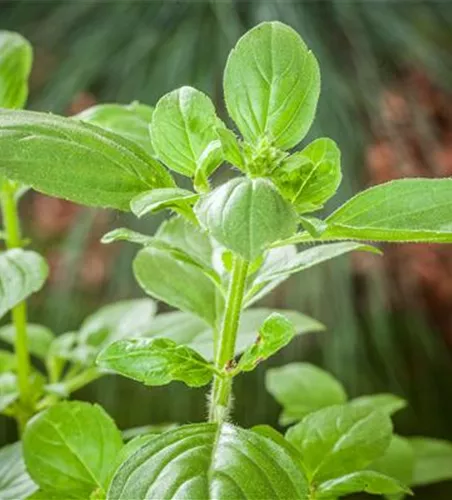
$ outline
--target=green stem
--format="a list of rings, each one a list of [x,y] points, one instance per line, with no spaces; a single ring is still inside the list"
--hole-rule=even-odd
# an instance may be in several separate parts
[[[17,363],[17,374],[21,406],[23,410],[18,417],[19,431],[22,431],[27,421],[33,412],[29,379],[31,363],[28,349],[27,332],[27,310],[25,301],[12,308],[12,321],[15,326],[16,331],[15,340],[15,352]],[[17,202],[15,196],[17,189],[16,185],[9,181],[2,182],[1,199],[1,207],[6,237],[6,245],[8,249],[18,248],[22,248],[22,242]]]
[[[242,308],[249,263],[238,256],[235,256],[233,266],[227,297],[221,332],[218,339],[218,345],[215,362],[215,365],[218,371],[223,371],[234,358],[237,333]],[[215,376],[211,396],[209,412],[209,421],[221,423],[227,416],[231,397],[232,381],[232,377],[225,377]]]

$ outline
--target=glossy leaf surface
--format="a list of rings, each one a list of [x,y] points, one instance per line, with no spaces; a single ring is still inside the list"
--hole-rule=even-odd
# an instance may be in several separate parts
[[[97,364],[102,368],[110,370],[143,383],[150,386],[157,385],[165,385],[173,381],[181,381],[192,387],[199,387],[207,384],[211,381],[214,371],[213,366],[194,350],[186,346],[177,344],[173,341],[165,338],[147,339],[142,338],[118,341],[106,348],[97,358]]]
[[[132,498],[147,500],[158,498],[172,498],[206,500],[211,498],[220,499],[232,499],[268,498],[285,500],[291,498],[305,498],[307,494],[306,482],[301,471],[284,449],[272,441],[256,433],[224,424],[220,429],[214,424],[196,424],[182,427],[154,439],[137,451],[120,466],[111,484],[107,499]]]
[[[392,425],[388,416],[380,411],[370,412],[364,409],[352,408],[346,405],[337,405],[328,407],[308,415],[299,423],[288,430],[286,437],[292,444],[298,448],[302,456],[302,465],[309,479],[317,481],[323,481],[354,472],[365,467],[384,454],[390,443],[392,435]]]
[[[104,490],[109,469],[114,458],[123,445],[120,433],[112,420],[100,406],[79,402],[64,402],[56,405],[35,416],[27,425],[23,438],[24,456],[28,471],[36,483],[44,490],[59,491],[61,496],[77,494],[87,497],[96,489]]]
[[[266,376],[266,388],[284,408],[280,418],[280,424],[285,425],[299,421],[308,414],[329,406],[345,403],[347,396],[342,384],[326,371],[308,363],[291,363],[281,367],[268,369]]]

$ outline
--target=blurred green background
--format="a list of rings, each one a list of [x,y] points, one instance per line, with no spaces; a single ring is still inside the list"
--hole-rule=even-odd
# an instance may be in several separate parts
[[[348,1],[152,1],[0,0],[0,29],[17,30],[32,42],[35,52],[29,108],[72,115],[97,102],[129,102],[136,99],[151,105],[165,92],[186,84],[200,88],[214,98],[224,119],[222,73],[227,54],[242,33],[262,20],[282,20],[299,31],[319,59],[323,81],[319,111],[310,136],[330,136],[338,142],[343,154],[344,182],[329,210],[362,187],[404,176],[452,176],[452,3],[445,1],[390,2]],[[396,428],[401,435],[423,434],[452,440],[452,248],[426,245],[385,246],[385,259],[366,255],[325,264],[293,278],[265,301],[266,305],[298,309],[326,323],[327,333],[301,338],[274,359],[236,382],[234,419],[244,427],[263,422],[276,425],[279,407],[265,391],[263,379],[266,368],[306,358],[334,372],[353,396],[378,391],[393,392],[407,398],[411,406],[396,418]],[[85,316],[104,303],[143,295],[132,278],[130,263],[136,250],[127,244],[104,247],[98,242],[101,235],[113,227],[126,226],[152,233],[161,220],[157,217],[138,222],[132,216],[83,208],[29,192],[22,205],[25,231],[50,261],[52,272],[47,288],[31,301],[31,320],[50,326],[58,334],[78,327]],[[205,392],[175,385],[150,390],[123,379],[106,377],[81,391],[77,397],[99,401],[118,421],[121,427],[171,421],[194,422],[205,418]],[[416,499],[451,499],[452,482],[421,490]],[[15,440],[14,423],[0,420],[0,442]]]

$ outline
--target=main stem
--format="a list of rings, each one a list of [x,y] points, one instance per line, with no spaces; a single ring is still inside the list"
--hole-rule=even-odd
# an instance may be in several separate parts
[[[235,256],[228,291],[226,304],[221,331],[219,336],[215,364],[217,369],[223,371],[234,360],[236,339],[242,308],[249,263],[238,256]],[[220,423],[227,417],[231,397],[232,381],[232,377],[227,377],[215,376],[211,396],[209,412],[209,421]]]
[[[21,406],[21,409],[17,417],[20,433],[23,430],[31,412],[31,396],[29,380],[30,368],[30,357],[28,349],[27,334],[27,310],[25,301],[13,308],[11,313],[16,332],[15,339],[15,350],[17,369],[17,375]],[[4,180],[2,184],[0,197],[2,214],[6,236],[6,245],[8,249],[18,248],[22,248],[22,242],[17,202],[15,197],[16,187],[12,182]]]

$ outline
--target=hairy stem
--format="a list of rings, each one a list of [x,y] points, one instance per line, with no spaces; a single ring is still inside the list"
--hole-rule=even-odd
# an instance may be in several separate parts
[[[233,266],[227,297],[226,304],[221,331],[219,336],[215,362],[215,365],[218,371],[222,371],[234,358],[237,333],[243,302],[245,287],[249,264],[248,262],[235,255]],[[227,416],[231,396],[232,382],[232,377],[223,377],[215,376],[211,396],[209,412],[209,422],[222,422]]]
[[[17,374],[21,406],[21,410],[18,414],[19,431],[21,432],[32,413],[31,394],[29,378],[30,372],[30,356],[28,348],[27,333],[27,310],[25,301],[12,308],[11,314],[13,323],[16,331],[14,348],[17,362]],[[22,242],[20,225],[17,202],[15,196],[17,189],[16,185],[9,181],[3,181],[2,185],[0,198],[4,227],[6,235],[6,245],[8,249],[19,248],[23,246]]]

